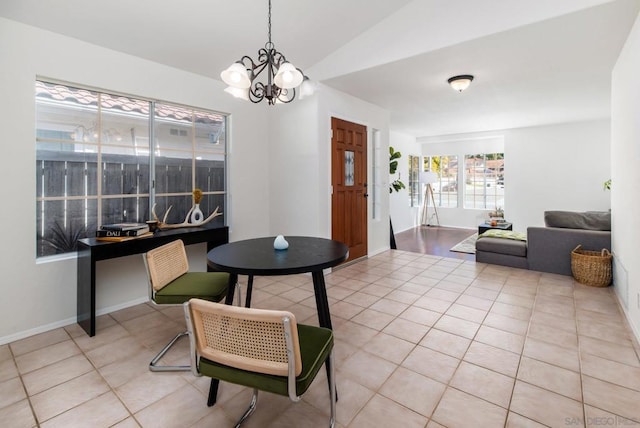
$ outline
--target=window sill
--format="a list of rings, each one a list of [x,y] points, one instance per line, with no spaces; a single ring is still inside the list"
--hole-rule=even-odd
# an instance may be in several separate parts
[[[36,260],[36,265],[66,260],[77,259],[77,252],[71,252],[67,253],[48,256],[38,257]]]

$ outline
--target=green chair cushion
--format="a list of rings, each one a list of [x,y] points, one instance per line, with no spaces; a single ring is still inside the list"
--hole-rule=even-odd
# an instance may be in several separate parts
[[[296,380],[296,395],[301,396],[310,386],[318,372],[330,354],[333,347],[333,334],[331,330],[324,328],[298,324],[298,331],[302,363],[302,371]],[[200,373],[212,378],[261,390],[281,395],[288,396],[287,377],[270,375],[238,369],[213,362],[201,356],[199,363],[199,369]]]
[[[176,279],[155,293],[154,300],[156,304],[181,304],[192,298],[198,298],[210,301],[219,302],[226,296],[229,278],[229,274],[221,272],[187,272]]]

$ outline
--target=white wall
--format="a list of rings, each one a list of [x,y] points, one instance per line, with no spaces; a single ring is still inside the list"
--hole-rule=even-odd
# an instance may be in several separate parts
[[[610,207],[610,193],[603,190],[603,183],[611,177],[610,154],[610,120],[601,120],[508,130],[505,134],[505,197],[509,209],[504,213],[514,224],[514,229],[525,231],[527,226],[544,226],[543,212],[548,210],[591,211],[607,211]]]
[[[36,264],[35,200],[32,196],[35,188],[35,118],[34,83],[37,76],[62,80],[93,87],[231,113],[231,144],[229,159],[231,197],[228,210],[232,240],[269,234],[269,215],[257,215],[256,207],[269,213],[269,189],[267,161],[269,148],[266,142],[267,117],[263,112],[264,106],[256,106],[238,101],[224,93],[222,83],[59,35],[0,18],[0,119],[2,123],[2,152],[5,160],[0,171],[1,199],[4,205],[0,213],[0,221],[4,224],[3,237],[4,245],[0,246],[1,293],[0,306],[0,344],[74,321],[76,313],[76,258],[47,263]],[[97,308],[99,313],[146,298],[147,294],[141,259],[133,256],[116,261],[100,262],[98,268]],[[205,246],[199,246],[202,258]],[[114,270],[128,274],[115,275]]]
[[[640,240],[640,167],[640,96],[640,84],[637,77],[640,72],[640,17],[639,15],[614,68],[612,82],[611,160],[612,180],[611,200],[613,229],[612,234],[612,243],[614,258],[614,278],[615,290],[624,307],[627,316],[636,336],[640,341],[640,269],[637,244]]]
[[[394,234],[415,227],[419,224],[420,207],[411,207],[410,203],[408,190],[409,164],[409,155],[422,157],[422,150],[415,137],[397,132],[390,132],[390,146],[394,147],[395,151],[400,152],[402,155],[398,162],[397,172],[395,176],[390,177],[390,181],[400,179],[407,188],[392,192],[389,196],[390,215],[393,224]],[[386,163],[388,166],[388,150],[386,153]]]
[[[598,120],[480,133],[418,139],[423,145],[423,154],[458,155],[460,159],[466,154],[499,150],[504,143],[505,163],[505,218],[513,223],[514,230],[525,231],[528,226],[544,226],[543,212],[549,210],[568,210],[573,211],[606,210],[610,209],[610,193],[603,190],[603,182],[611,176],[610,157],[610,120]],[[476,227],[485,210],[465,210],[461,208],[440,208],[438,212],[442,225],[461,227]]]
[[[321,85],[313,97],[297,101],[293,105],[277,106],[270,114],[270,152],[269,159],[271,183],[271,228],[273,233],[292,234],[303,234],[331,238],[331,116],[367,126],[369,186],[373,183],[372,166],[374,153],[373,146],[373,129],[380,132],[381,152],[388,153],[389,115],[386,110]],[[389,247],[388,232],[388,196],[382,193],[382,209],[378,219],[372,218],[372,197],[368,201],[368,254],[374,254]]]
[[[323,164],[321,144],[318,140],[317,98],[313,97],[295,101],[291,104],[273,106],[268,108],[270,126],[268,136],[270,144],[269,156],[267,160],[270,166],[270,175],[263,178],[271,183],[270,192],[270,229],[274,234],[293,235],[305,235],[330,237],[323,228],[324,213],[320,212],[320,200],[328,195],[321,185],[320,165]]]

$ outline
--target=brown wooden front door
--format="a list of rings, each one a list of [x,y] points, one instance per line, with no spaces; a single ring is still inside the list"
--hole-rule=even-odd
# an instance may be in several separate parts
[[[345,243],[349,248],[349,260],[353,260],[367,255],[367,135],[365,126],[356,124],[332,117],[332,238]]]

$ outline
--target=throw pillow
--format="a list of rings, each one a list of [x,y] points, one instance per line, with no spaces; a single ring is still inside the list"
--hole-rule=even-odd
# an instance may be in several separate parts
[[[592,211],[584,212],[556,211],[545,211],[544,216],[545,226],[550,227],[593,230],[607,231],[611,231],[611,212],[605,212]]]
[[[527,238],[525,233],[506,230],[496,229],[489,229],[480,235],[480,237],[502,238],[522,241],[526,241]]]

